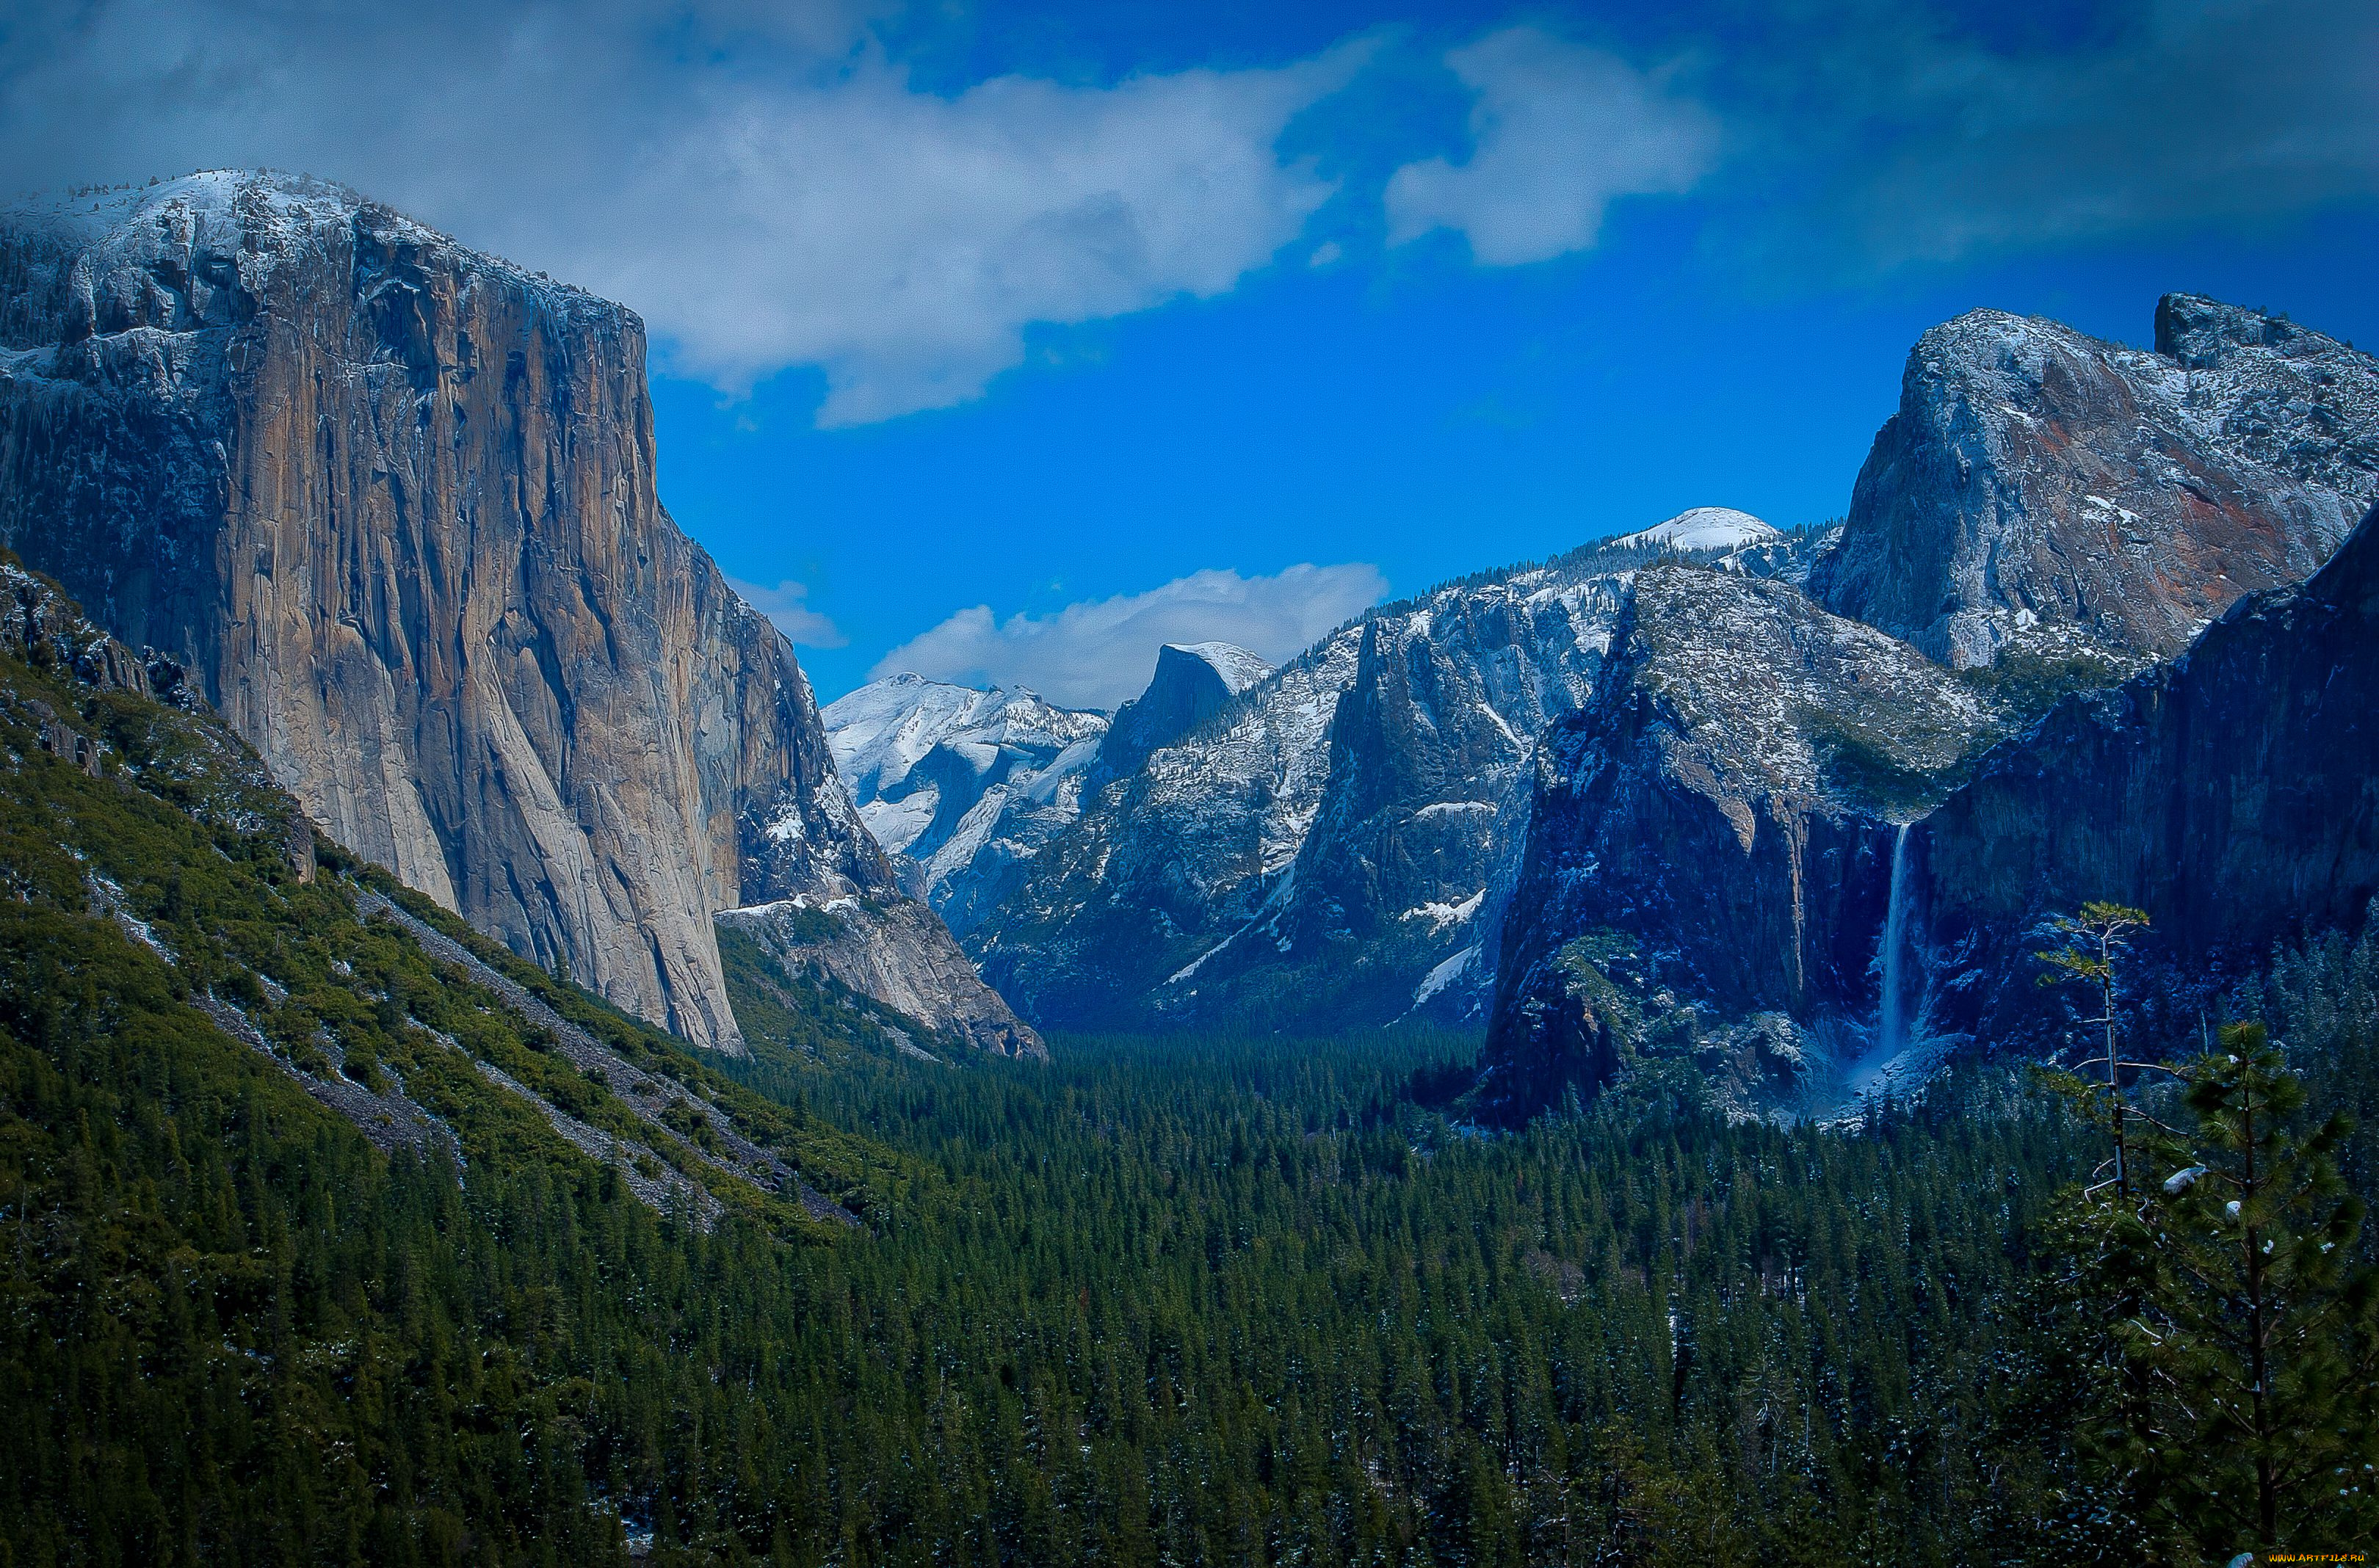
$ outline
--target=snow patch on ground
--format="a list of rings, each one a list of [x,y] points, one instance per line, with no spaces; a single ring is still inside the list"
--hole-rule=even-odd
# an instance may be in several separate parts
[[[1437,901],[1426,902],[1402,912],[1400,920],[1426,919],[1432,930],[1437,931],[1469,921],[1476,915],[1483,901],[1484,889],[1457,903]]]
[[[1413,1007],[1419,1007],[1455,983],[1478,962],[1481,955],[1480,944],[1474,942],[1432,968],[1422,980],[1414,994]]]

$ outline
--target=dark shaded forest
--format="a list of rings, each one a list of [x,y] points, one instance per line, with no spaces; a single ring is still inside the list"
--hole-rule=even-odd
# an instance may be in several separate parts
[[[411,902],[408,906],[621,1055],[696,1095],[856,1223],[835,1224],[672,1150],[597,1161],[488,1080],[490,1065],[590,1128],[643,1137],[620,1088],[562,1062],[549,1036],[365,899],[393,887],[332,851],[302,881],[234,745],[199,720],[12,666],[0,835],[0,1564],[662,1562],[907,1563],[2044,1563],[2150,1561],[2087,1418],[2111,1355],[2085,1276],[2052,1219],[2101,1158],[2099,1129],[2022,1066],[1976,1056],[1914,1104],[1831,1129],[1729,1123],[1685,1067],[1646,1069],[1580,1114],[1491,1138],[1448,1121],[1430,1091],[1476,1042],[1404,1030],[1343,1040],[1063,1038],[1050,1065],[905,1056],[863,1003],[729,942],[750,1059],[699,1058]],[[2292,950],[2231,1007],[2269,1019],[2316,1112],[2371,1116],[2377,947]],[[386,1151],[308,1088],[332,1080],[411,1094],[449,1137]],[[29,696],[105,733],[128,772],[97,778],[42,749]],[[2365,1528],[2368,1502],[2344,1489],[2309,1529]],[[2373,1142],[2357,1131],[2337,1150],[2351,1187],[2370,1190]],[[710,1194],[717,1210],[638,1196],[640,1177]],[[256,1019],[261,1045],[225,1033],[219,998]]]

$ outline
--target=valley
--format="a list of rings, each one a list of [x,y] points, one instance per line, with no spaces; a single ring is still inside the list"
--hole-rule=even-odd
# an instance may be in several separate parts
[[[1295,650],[1150,636],[1144,687],[1112,710],[893,669],[821,705],[794,645],[663,508],[642,320],[328,181],[222,170],[0,213],[0,1564],[620,1562],[2199,1562],[2235,1538],[2269,1548],[2283,1440],[2337,1462],[2289,1483],[2295,1545],[2377,1529],[2379,1441],[2379,1278],[2358,1206],[2379,1173],[2379,359],[2280,314],[2167,294],[2144,349],[1989,309],[1926,331],[1840,516],[1781,525],[1712,504],[1378,603]],[[2258,1336],[2276,1237],[2301,1374],[2247,1418],[2165,1391],[2224,1360],[2250,1296]],[[2165,1251],[2185,1224],[2240,1227],[2244,1279],[2198,1301],[2205,1267]],[[2242,1196],[2210,1220],[2208,1171]],[[2275,1197],[2254,1161],[2302,1174]]]

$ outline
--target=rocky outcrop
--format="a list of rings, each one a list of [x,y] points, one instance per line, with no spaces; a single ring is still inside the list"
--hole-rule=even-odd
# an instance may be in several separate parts
[[[1041,848],[1077,819],[1109,723],[1105,714],[1059,708],[1026,690],[984,692],[900,674],[868,684],[827,706],[821,713],[832,753],[866,826],[902,873],[903,885],[928,899],[954,931],[965,932],[1021,880]]]
[[[1525,781],[1538,730],[1587,697],[1629,573],[1680,554],[1678,540],[1649,537],[1584,548],[1550,562],[1483,573],[1367,614],[1253,685],[1087,805],[1081,823],[1045,850],[1026,882],[968,938],[996,985],[1043,1023],[1146,1025],[1206,1019],[1324,1030],[1419,1014],[1456,1020],[1484,1010],[1502,896],[1516,868],[1528,800]],[[1688,558],[1765,573],[1805,563],[1815,538],[1784,539],[1756,520],[1727,513],[1737,532]],[[1742,524],[1758,539],[1756,551],[1741,548]]]
[[[1522,1120],[1573,1089],[1589,1095],[1624,1064],[1647,1053],[1713,1054],[1738,1076],[1774,1081],[1766,1106],[1795,1090],[1811,1047],[1799,1031],[1824,1037],[1844,1019],[1872,1018],[1877,1004],[1876,938],[1886,913],[1896,824],[1922,813],[1995,720],[1973,687],[1885,633],[1830,614],[1784,584],[1674,563],[1636,576],[1589,702],[1553,723],[1540,744],[1524,858],[1504,925],[1493,1010],[1473,1109],[1486,1120]]]
[[[1046,1045],[977,977],[975,970],[932,911],[914,900],[841,898],[816,903],[804,897],[719,913],[719,924],[750,936],[790,972],[821,975],[900,1012],[944,1042],[996,1055],[1047,1058]]]
[[[1989,753],[1976,775],[1911,833],[1924,905],[1934,1030],[2009,1043],[2053,1044],[2062,1036],[2063,996],[2036,986],[2039,925],[2094,899],[2131,905],[2151,914],[2137,973],[2156,977],[2132,999],[2187,1010],[2207,983],[2256,967],[2276,940],[2360,925],[2379,881],[2379,511],[2373,511],[2321,571],[2302,585],[2243,598],[2181,657],[2103,694],[2069,698],[2033,731]]]
[[[658,502],[641,322],[625,309],[468,249],[343,187],[286,176],[211,173],[101,199],[10,210],[0,223],[0,536],[127,642],[164,649],[327,832],[520,951],[695,1042],[735,1043],[710,913],[777,897],[890,894],[893,874],[837,781],[810,690],[785,639],[739,598]]]
[[[1208,642],[1192,645],[1165,645],[1160,647],[1151,681],[1141,695],[1119,708],[1098,750],[1098,763],[1108,778],[1126,777],[1137,772],[1156,750],[1178,742],[1233,699],[1271,673],[1273,668],[1252,653],[1226,643]]]
[[[2011,654],[2041,660],[2098,659],[2125,673],[2152,657],[2174,656],[2240,596],[2300,581],[2325,559],[2379,491],[2379,360],[2286,320],[2178,294],[2159,304],[2153,354],[2105,343],[2048,320],[1976,310],[1924,334],[1908,359],[1899,410],[1881,430],[1857,481],[1840,546],[1814,573],[1811,590],[1829,609],[1887,630],[1955,667],[1989,665]]]

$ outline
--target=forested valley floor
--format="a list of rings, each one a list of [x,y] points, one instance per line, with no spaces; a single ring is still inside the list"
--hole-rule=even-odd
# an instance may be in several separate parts
[[[2077,1426],[2101,1355],[2043,1222],[2102,1157],[2099,1134],[2018,1064],[1973,1059],[1912,1104],[1833,1130],[1728,1123],[1684,1066],[1644,1068],[1585,1111],[1489,1137],[1450,1120],[1442,1094],[1478,1042],[1405,1029],[1345,1039],[1059,1037],[1047,1065],[924,1051],[865,1003],[726,941],[749,1058],[700,1055],[553,981],[332,850],[302,878],[248,760],[206,721],[12,666],[0,850],[0,1564],[665,1562],[902,1563],[2044,1563],[2135,1561]],[[2379,1112],[2372,1059],[2379,943],[2295,950],[2232,1004],[2273,1022],[2318,1112]],[[499,971],[670,1092],[676,1143],[631,1113],[630,1085],[574,1067],[484,977]],[[331,1081],[410,1097],[444,1132],[385,1152],[319,1092]],[[718,1163],[717,1127],[772,1150],[800,1175],[803,1201],[764,1193]],[[61,709],[104,737],[122,771],[94,774],[38,743]],[[651,1152],[602,1163],[556,1133],[564,1125],[641,1139]],[[2338,1152],[2350,1187],[2373,1190],[2373,1140],[2359,1131]],[[479,956],[466,971],[420,944],[425,922]]]

